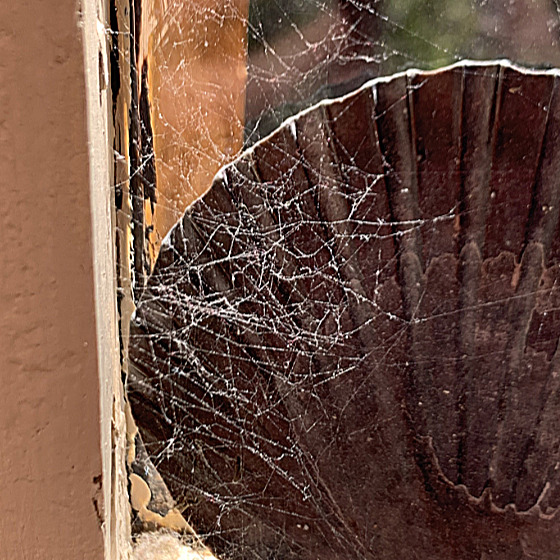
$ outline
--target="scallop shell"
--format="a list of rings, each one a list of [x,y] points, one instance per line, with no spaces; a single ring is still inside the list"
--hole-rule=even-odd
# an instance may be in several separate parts
[[[557,344],[560,333],[560,92],[557,72],[525,72],[505,62],[464,63],[432,73],[414,71],[371,82],[350,95],[320,104],[296,116],[221,171],[204,197],[193,204],[168,236],[132,323],[129,397],[145,443],[156,464],[193,526],[224,559],[326,559],[558,559],[560,547],[560,349]]]

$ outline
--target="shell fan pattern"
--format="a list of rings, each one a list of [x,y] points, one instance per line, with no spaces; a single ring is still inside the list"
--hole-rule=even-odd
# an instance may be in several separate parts
[[[166,239],[131,326],[129,397],[146,447],[190,523],[222,559],[376,560],[411,559],[442,560],[551,560],[560,558],[560,231],[560,84],[557,72],[527,72],[505,62],[464,63],[434,72],[413,71],[377,80],[340,99],[325,101],[294,117],[219,173],[208,192],[191,206]]]

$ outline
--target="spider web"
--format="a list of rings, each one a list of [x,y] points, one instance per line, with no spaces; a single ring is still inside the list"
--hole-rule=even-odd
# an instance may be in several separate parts
[[[543,121],[534,122],[535,149],[524,177],[497,138],[487,154],[488,199],[469,206],[460,195],[442,194],[441,184],[465,173],[457,162],[468,153],[458,131],[464,125],[465,81],[463,70],[449,73],[449,96],[430,85],[430,77],[406,78],[300,114],[320,100],[347,94],[373,78],[412,68],[433,69],[459,60],[508,58],[534,68],[560,65],[558,8],[554,2],[330,1],[301,0],[187,3],[163,0],[143,7],[138,67],[144,65],[145,109],[143,150],[137,172],[158,195],[151,197],[145,236],[153,254],[162,249],[150,280],[136,275],[137,312],[131,329],[131,397],[148,453],[194,528],[225,558],[397,558],[397,553],[413,558],[427,525],[414,519],[426,514],[415,472],[419,454],[451,485],[466,484],[468,499],[482,500],[490,486],[497,509],[512,504],[526,512],[538,501],[543,513],[553,516],[560,498],[545,491],[558,477],[546,469],[538,483],[494,474],[509,469],[483,453],[471,459],[464,448],[503,446],[504,457],[523,447],[523,461],[511,460],[517,470],[542,460],[545,446],[536,427],[526,437],[506,439],[483,433],[487,424],[519,432],[521,421],[555,430],[558,291],[554,235],[544,239],[546,270],[531,284],[520,262],[540,258],[527,249],[535,213],[530,211],[553,95],[553,78],[526,86],[482,66],[470,71],[474,79],[489,77],[488,106],[472,105],[486,115],[489,138],[498,113],[498,90]],[[516,358],[515,326],[523,331],[532,356],[519,358],[527,373],[519,383],[504,378],[475,381],[475,405],[453,379],[470,350],[456,343],[471,316],[464,309],[476,312],[476,352],[469,354],[470,370],[496,371]],[[412,161],[406,162],[387,138],[406,144],[397,114],[415,103],[442,106],[451,99],[447,111],[460,115],[459,129],[437,130],[446,115],[431,120],[432,132],[415,131]],[[471,241],[485,247],[481,259],[484,276],[475,300],[464,300],[465,269],[460,275],[459,252]],[[494,558],[531,558],[537,539],[525,532],[516,554],[482,537],[479,544]],[[364,130],[359,116],[375,121],[379,137],[344,140],[348,131]],[[423,166],[425,199],[420,203],[406,193],[419,189],[408,170]],[[471,558],[437,539],[432,558]],[[470,434],[458,430],[469,406],[477,408]],[[513,180],[531,186],[514,196],[503,187]],[[489,224],[485,243],[476,238],[480,214]],[[190,207],[210,186],[217,171],[248,147],[246,155],[218,173],[211,189]],[[409,419],[418,423],[420,439],[410,444]],[[406,258],[420,255],[420,272]],[[528,412],[518,404],[525,391]],[[377,512],[371,500],[386,504]],[[448,150],[440,162],[437,149]]]
[[[158,185],[158,204],[153,232],[148,234],[153,260],[163,238],[191,202],[208,188],[216,172],[239,152],[276,128],[288,117],[324,98],[340,96],[358,87],[369,79],[410,68],[431,69],[465,59],[509,59],[529,66],[552,67],[560,66],[558,40],[558,13],[552,1],[433,1],[423,2],[408,0],[392,2],[332,0],[229,0],[225,2],[152,0],[143,2],[138,19],[138,83],[145,76],[151,111]],[[148,148],[143,161],[149,162],[151,152]]]

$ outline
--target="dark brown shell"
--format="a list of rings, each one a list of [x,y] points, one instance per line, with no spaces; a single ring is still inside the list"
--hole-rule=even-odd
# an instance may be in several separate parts
[[[194,204],[167,238],[132,325],[130,400],[149,452],[193,525],[224,558],[325,560],[370,559],[475,560],[556,559],[560,557],[560,374],[560,237],[560,93],[557,73],[526,72],[498,62],[486,64],[466,63],[433,73],[413,72],[375,81],[343,98],[321,104],[295,117],[220,173],[205,196]]]

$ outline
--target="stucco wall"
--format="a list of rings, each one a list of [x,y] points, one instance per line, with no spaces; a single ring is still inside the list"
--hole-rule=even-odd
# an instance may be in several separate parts
[[[83,50],[84,30],[89,29],[90,40],[96,41],[97,4],[88,0],[81,8],[75,0],[23,0],[0,3],[0,179],[2,193],[0,267],[0,381],[0,559],[103,559],[110,538],[111,454],[111,399],[115,375],[114,294],[112,290],[111,249],[108,196],[107,155],[104,142],[103,72],[96,47]],[[88,140],[88,91],[92,139]],[[95,165],[89,163],[97,149]]]

